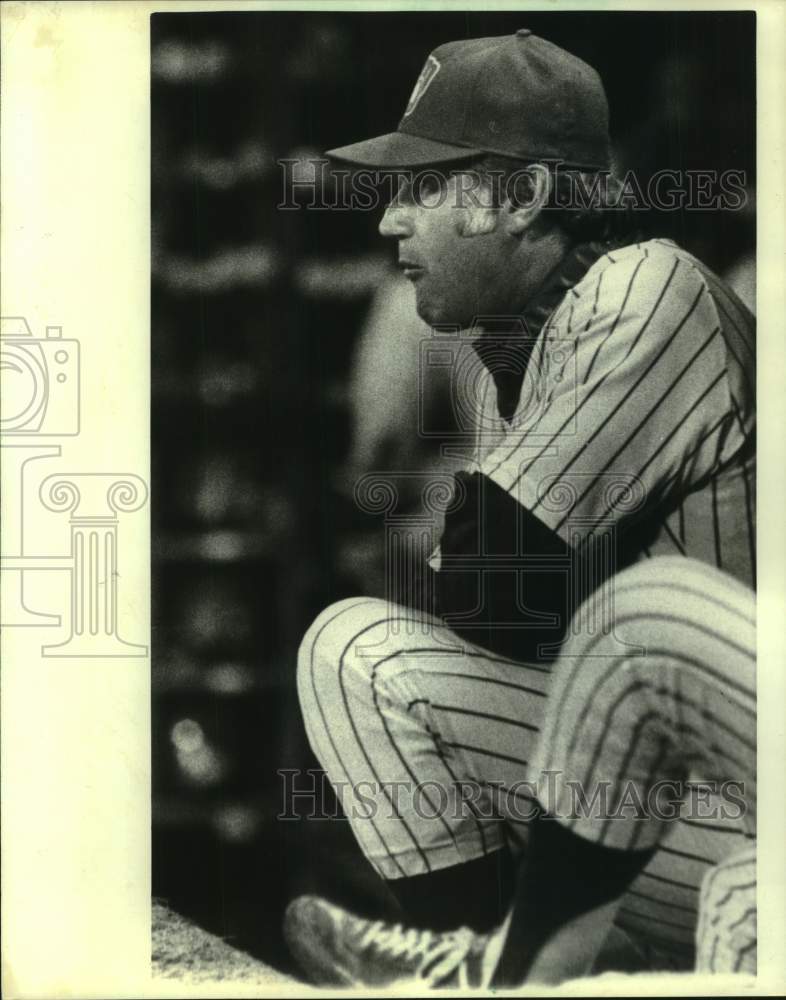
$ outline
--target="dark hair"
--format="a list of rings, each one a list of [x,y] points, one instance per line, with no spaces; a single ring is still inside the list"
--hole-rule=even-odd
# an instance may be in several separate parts
[[[562,164],[545,161],[523,161],[494,154],[487,154],[471,162],[470,168],[478,172],[490,188],[493,205],[501,205],[507,198],[514,204],[527,205],[535,195],[531,169],[536,162],[548,168],[552,178],[551,193],[541,216],[543,227],[558,226],[575,242],[616,239],[637,233],[631,208],[619,199],[620,183],[610,172],[588,171]]]

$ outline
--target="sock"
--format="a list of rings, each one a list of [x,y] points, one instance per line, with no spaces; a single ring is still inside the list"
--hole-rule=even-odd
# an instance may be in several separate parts
[[[518,986],[523,983],[540,947],[558,930],[573,919],[619,897],[650,860],[655,850],[629,851],[610,848],[581,838],[544,813],[532,823],[529,844],[519,870],[509,930],[493,980],[494,986]]]
[[[451,930],[464,925],[479,933],[486,933],[502,923],[510,907],[515,883],[515,868],[508,849],[504,848],[477,859],[422,875],[393,880],[387,883],[403,912],[404,920],[410,926],[437,931]]]

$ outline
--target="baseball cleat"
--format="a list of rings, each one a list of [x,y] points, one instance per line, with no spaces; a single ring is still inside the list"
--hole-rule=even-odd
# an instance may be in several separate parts
[[[284,935],[291,952],[310,981],[318,985],[382,987],[409,984],[423,988],[481,988],[489,985],[501,947],[498,936],[481,936],[464,927],[448,932],[434,932],[360,918],[316,896],[302,896],[293,901],[287,909],[284,920]]]

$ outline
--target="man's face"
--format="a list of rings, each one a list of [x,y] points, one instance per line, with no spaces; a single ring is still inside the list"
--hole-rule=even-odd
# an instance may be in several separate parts
[[[383,236],[397,239],[399,266],[414,286],[417,312],[430,325],[453,324],[468,328],[476,315],[504,314],[510,307],[505,287],[506,272],[503,241],[495,209],[471,205],[472,176],[466,174],[447,177],[441,182],[413,183],[411,178],[401,179],[397,196],[388,207],[378,228]]]

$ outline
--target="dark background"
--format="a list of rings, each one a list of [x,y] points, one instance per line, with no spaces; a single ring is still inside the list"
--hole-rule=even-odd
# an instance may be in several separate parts
[[[381,553],[379,519],[355,511],[346,490],[346,464],[352,441],[353,354],[375,291],[386,276],[391,254],[375,232],[380,213],[278,211],[284,188],[280,157],[312,158],[329,148],[394,129],[428,52],[446,40],[509,33],[526,26],[595,65],[607,86],[617,164],[643,179],[659,168],[745,170],[750,201],[745,212],[656,212],[645,224],[652,233],[671,236],[717,271],[730,276],[753,271],[755,175],[755,16],[750,13],[183,13],[152,17],[152,441],[154,510],[153,827],[154,891],[181,912],[277,966],[288,966],[279,930],[284,903],[300,890],[315,889],[365,912],[382,912],[385,897],[342,820],[278,820],[285,806],[280,768],[317,768],[305,742],[293,685],[299,639],[318,611],[333,600],[359,592],[379,592],[379,577],[368,568]]]

